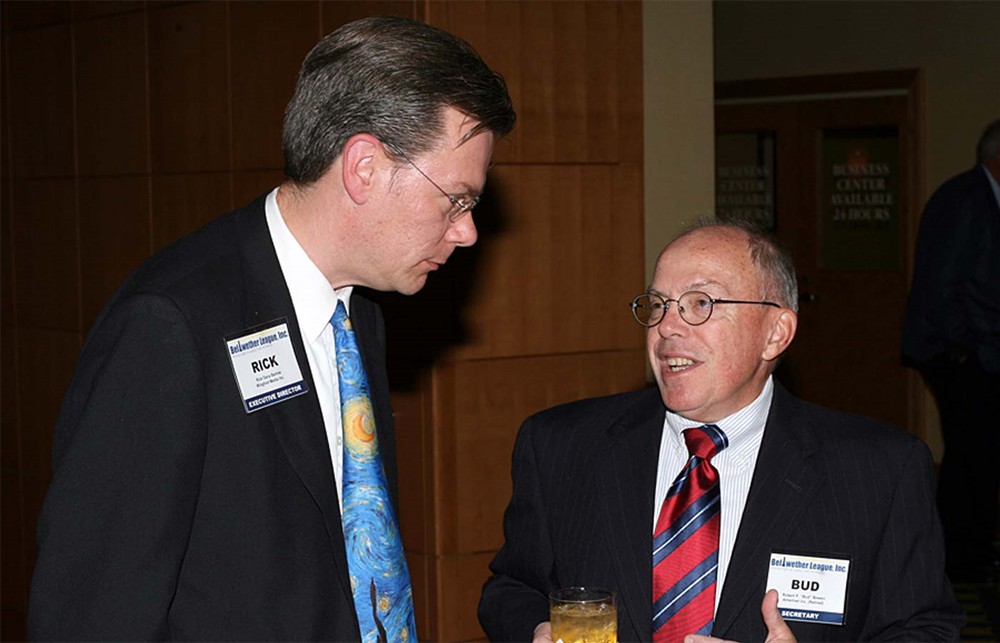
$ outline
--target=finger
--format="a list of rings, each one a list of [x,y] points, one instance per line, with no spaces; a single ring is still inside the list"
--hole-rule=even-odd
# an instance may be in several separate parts
[[[553,643],[551,635],[551,622],[543,622],[536,626],[534,631],[532,643]]]
[[[768,630],[767,642],[793,642],[796,640],[790,629],[781,616],[777,606],[778,602],[778,594],[776,590],[772,589],[767,592],[762,602],[761,608],[763,619]]]

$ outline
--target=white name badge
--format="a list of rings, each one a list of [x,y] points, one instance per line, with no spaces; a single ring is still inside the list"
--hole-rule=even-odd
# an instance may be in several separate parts
[[[778,608],[781,615],[786,621],[813,622],[843,626],[850,560],[775,552],[771,554],[766,589],[776,589],[778,593]]]
[[[283,318],[244,331],[239,335],[225,338],[227,350],[246,412],[251,413],[308,392],[308,388],[302,377],[285,320]]]

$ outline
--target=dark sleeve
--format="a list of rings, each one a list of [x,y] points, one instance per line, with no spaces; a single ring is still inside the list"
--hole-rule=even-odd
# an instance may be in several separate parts
[[[934,500],[934,474],[931,456],[925,444],[914,440],[898,479],[872,579],[871,602],[866,640],[885,641],[958,641],[960,629],[965,620],[963,608],[956,602],[945,574],[943,538]]]
[[[541,490],[538,465],[532,438],[532,420],[528,419],[521,428],[514,447],[512,471],[513,487],[512,497],[504,516],[505,543],[490,565],[492,575],[484,584],[478,610],[480,623],[491,641],[530,641],[536,625],[549,620],[547,595],[553,566],[553,553],[548,527],[548,518]]]
[[[204,376],[188,320],[170,300],[149,295],[133,297],[119,304],[89,338],[66,397],[54,437],[53,476],[37,527],[38,557],[32,581],[29,611],[29,632],[32,640],[162,640],[170,637],[167,620],[197,503],[205,448],[206,408]]]

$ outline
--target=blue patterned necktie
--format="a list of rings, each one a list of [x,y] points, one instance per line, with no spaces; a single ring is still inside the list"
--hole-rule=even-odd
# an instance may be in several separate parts
[[[657,643],[675,643],[688,634],[710,635],[713,626],[720,525],[720,497],[718,472],[710,463],[711,458],[728,445],[728,437],[714,424],[683,431],[689,454],[688,461],[667,492],[654,532],[653,547],[653,640]]]
[[[417,641],[410,580],[397,523],[391,505],[379,448],[368,382],[353,329],[343,302],[338,301],[331,323],[334,331],[344,439],[343,459],[343,523],[352,590],[363,643]]]

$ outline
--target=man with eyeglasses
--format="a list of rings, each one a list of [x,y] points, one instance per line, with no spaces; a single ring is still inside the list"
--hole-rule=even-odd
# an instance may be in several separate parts
[[[472,245],[478,236],[471,212],[483,190],[495,141],[513,128],[515,116],[505,83],[467,44],[451,34],[414,20],[376,16],[344,25],[320,41],[305,59],[284,122],[285,179],[279,187],[160,252],[130,276],[93,326],[64,402],[54,438],[53,476],[38,525],[38,557],[31,590],[29,624],[32,640],[416,641],[411,585],[399,536],[395,446],[385,362],[383,318],[364,289],[415,294],[457,248]]]
[[[657,388],[571,403],[529,417],[519,432],[513,455],[513,494],[504,519],[505,544],[493,560],[479,606],[479,619],[491,640],[548,642],[559,636],[550,622],[548,594],[558,588],[579,586],[610,589],[617,597],[617,638],[621,641],[784,641],[957,640],[963,616],[944,574],[942,537],[934,505],[933,468],[928,448],[912,436],[877,421],[822,408],[797,399],[771,377],[797,330],[797,284],[791,258],[773,239],[748,225],[709,223],[684,232],[661,252],[650,287],[631,302],[631,314],[645,330],[647,350]]]

